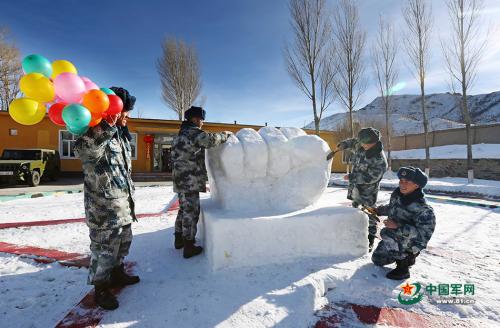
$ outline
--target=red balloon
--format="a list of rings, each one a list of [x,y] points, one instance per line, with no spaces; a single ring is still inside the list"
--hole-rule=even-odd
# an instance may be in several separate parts
[[[108,115],[115,115],[121,113],[121,112],[123,108],[123,103],[120,97],[116,95],[107,95],[109,99],[109,106],[107,110],[104,112]]]
[[[49,109],[48,114],[51,121],[55,124],[60,126],[64,126],[66,125],[62,118],[62,112],[67,103],[61,102],[60,102],[53,104]]]

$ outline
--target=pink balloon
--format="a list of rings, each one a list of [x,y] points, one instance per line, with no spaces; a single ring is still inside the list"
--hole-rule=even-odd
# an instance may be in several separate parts
[[[81,103],[83,96],[86,92],[86,87],[83,80],[77,75],[69,72],[59,74],[55,79],[54,84],[56,96],[60,98],[63,101],[69,103]]]
[[[92,81],[89,78],[81,76],[80,78],[82,79],[85,85],[87,93],[90,90],[94,89],[99,90],[99,87]]]

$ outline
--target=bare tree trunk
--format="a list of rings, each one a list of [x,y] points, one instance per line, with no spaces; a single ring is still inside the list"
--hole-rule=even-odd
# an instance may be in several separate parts
[[[311,101],[316,134],[319,135],[320,123],[323,114],[335,99],[333,91],[333,81],[335,73],[335,69],[332,63],[332,55],[333,49],[330,39],[331,28],[329,20],[329,16],[325,4],[325,0],[290,0],[289,7],[291,18],[291,24],[293,31],[294,39],[290,44],[286,45],[284,50],[288,73],[298,87]]]
[[[423,78],[422,77],[420,86],[421,92],[421,99],[420,101],[422,114],[423,116],[424,138],[424,144],[426,160],[425,161],[425,172],[429,177],[430,175],[430,154],[428,138],[428,133],[429,131],[428,126],[428,122],[425,103],[425,78]]]
[[[450,20],[451,32],[447,41],[442,41],[442,46],[446,64],[451,78],[451,87],[453,91],[460,89],[462,94],[460,103],[464,122],[466,126],[467,148],[467,158],[468,178],[469,184],[474,181],[471,126],[472,122],[467,101],[467,95],[475,80],[477,73],[477,68],[483,56],[489,37],[489,33],[485,33],[480,29],[484,21],[480,20],[479,16],[484,6],[483,0],[446,0]]]
[[[184,120],[184,112],[195,102],[201,91],[201,81],[197,56],[195,48],[188,45],[184,42],[173,39],[166,39],[162,45],[163,52],[162,57],[157,60],[157,70],[159,74],[162,88],[162,97],[169,107],[178,114],[179,120]]]
[[[337,68],[337,77],[334,82],[334,87],[341,103],[349,112],[349,122],[351,129],[351,137],[355,136],[353,115],[352,113],[361,95],[366,90],[366,84],[364,78],[363,52],[366,38],[366,34],[361,28],[358,9],[354,0],[340,0],[338,5],[334,12],[334,41],[337,47],[335,59],[335,64]]]
[[[385,115],[386,147],[388,154],[388,166],[389,172],[392,168],[391,149],[391,134],[390,111],[390,98],[393,93],[393,89],[396,83],[398,72],[395,62],[396,60],[398,46],[396,37],[392,25],[384,21],[381,16],[379,24],[379,28],[375,43],[372,49],[372,60],[376,79],[378,83],[379,91],[383,101]]]
[[[425,0],[407,0],[407,5],[403,10],[403,15],[408,28],[408,32],[405,39],[405,44],[407,52],[413,68],[413,72],[420,85],[421,97],[420,102],[423,118],[425,154],[426,152],[425,170],[426,174],[430,175],[430,156],[428,138],[429,127],[425,99],[425,84],[426,72],[428,61],[429,51],[429,47],[432,25],[432,10]]]

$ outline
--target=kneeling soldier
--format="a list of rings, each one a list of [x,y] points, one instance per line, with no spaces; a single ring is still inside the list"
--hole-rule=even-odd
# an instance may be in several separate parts
[[[402,280],[410,277],[409,267],[415,264],[415,260],[421,250],[425,249],[434,231],[435,225],[435,217],[434,212],[431,206],[427,204],[422,190],[426,184],[428,179],[426,175],[420,169],[412,167],[403,167],[398,171],[399,183],[399,187],[391,195],[390,204],[381,206],[374,209],[379,216],[389,216],[384,222],[385,226],[380,233],[382,239],[372,255],[372,260],[375,265],[382,266],[396,262],[397,267],[386,275],[387,278],[395,280]]]

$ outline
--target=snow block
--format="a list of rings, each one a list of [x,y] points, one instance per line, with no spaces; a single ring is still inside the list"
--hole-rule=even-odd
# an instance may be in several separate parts
[[[291,262],[301,258],[337,256],[344,259],[359,257],[366,253],[368,248],[367,235],[368,217],[358,209],[339,204],[338,200],[345,200],[337,193],[325,192],[315,204],[304,209],[283,214],[267,216],[263,215],[255,216],[253,214],[239,211],[228,211],[222,208],[212,199],[202,200],[200,236],[205,247],[205,252],[212,270]]]

